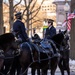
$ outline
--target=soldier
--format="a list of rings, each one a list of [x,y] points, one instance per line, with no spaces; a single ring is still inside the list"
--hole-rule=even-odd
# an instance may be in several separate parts
[[[29,41],[28,35],[27,35],[25,26],[23,22],[22,21],[22,14],[23,13],[19,12],[15,14],[16,21],[14,22],[13,27],[13,32],[14,32],[16,37],[21,39],[23,43],[24,42]]]
[[[53,49],[52,54],[54,54],[56,56],[60,56],[59,52],[58,54],[58,49],[57,49],[55,44],[51,39],[55,34],[56,36],[56,29],[53,25],[54,20],[50,19],[48,21],[48,28],[46,29],[45,38],[48,39],[51,44],[55,49]]]
[[[48,21],[48,28],[46,29],[45,38],[50,39],[55,35],[56,35],[56,29],[53,25],[54,20],[50,19]]]

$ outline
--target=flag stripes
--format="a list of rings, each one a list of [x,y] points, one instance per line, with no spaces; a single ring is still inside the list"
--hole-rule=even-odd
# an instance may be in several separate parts
[[[67,20],[66,19],[62,25],[63,26],[67,25],[67,30],[70,31],[71,29],[71,22],[74,17],[75,19],[75,9],[74,12],[69,14],[68,13]]]

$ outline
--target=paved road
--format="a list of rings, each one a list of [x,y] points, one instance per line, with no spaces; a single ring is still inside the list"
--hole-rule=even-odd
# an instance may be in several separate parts
[[[55,75],[61,75],[61,74],[59,70],[60,69],[57,69]],[[70,74],[71,75],[75,75],[75,71],[71,71]],[[28,75],[31,75],[31,70],[29,69]],[[48,75],[50,75],[50,71],[48,71]],[[65,74],[66,75],[67,75],[66,71]],[[36,75],[37,75],[37,74],[36,73]]]
[[[61,73],[60,72],[56,72],[55,75],[61,75]],[[75,75],[75,72],[71,72],[70,75]],[[29,72],[28,75],[31,75]],[[47,74],[50,75],[50,73]],[[67,73],[64,74],[67,75]],[[37,75],[37,74],[36,73],[36,75]]]

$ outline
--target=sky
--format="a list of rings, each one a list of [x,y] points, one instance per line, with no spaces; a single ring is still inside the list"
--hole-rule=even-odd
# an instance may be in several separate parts
[[[9,3],[8,0],[3,0],[3,2]],[[17,3],[21,0],[14,0],[15,2],[16,3]],[[23,1],[22,2],[23,4]]]

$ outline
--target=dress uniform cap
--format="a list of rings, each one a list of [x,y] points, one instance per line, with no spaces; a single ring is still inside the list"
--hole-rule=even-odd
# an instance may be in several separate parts
[[[21,12],[18,12],[14,15],[16,16],[21,15]]]
[[[49,18],[48,23],[53,23],[55,21],[51,19],[50,20]]]

